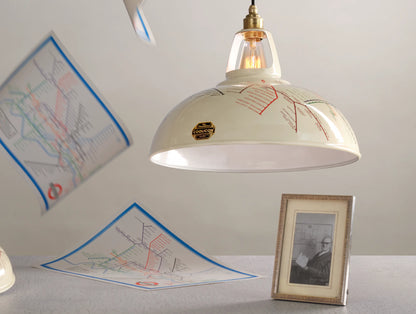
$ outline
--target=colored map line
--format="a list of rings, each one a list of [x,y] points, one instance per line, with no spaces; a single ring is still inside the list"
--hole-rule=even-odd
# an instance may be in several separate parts
[[[58,50],[62,57],[68,64],[73,71],[77,76],[83,83],[88,90],[94,97],[101,106],[103,110],[107,113],[109,117],[112,121],[117,127],[118,129],[125,141],[127,146],[131,145],[130,141],[127,136],[120,124],[116,119],[112,113],[110,111],[105,105],[101,99],[97,94],[91,87],[80,73],[74,66],[68,57],[57,43],[55,39],[51,36],[52,37],[49,37],[47,41],[51,41],[57,50]]]
[[[286,93],[281,91],[276,92],[279,93],[283,95],[287,101],[291,102],[293,105],[295,117],[295,131],[297,134],[298,130],[297,108],[296,105],[304,107],[315,120],[318,126],[319,126],[319,130],[323,132],[327,140],[329,140],[328,134],[322,125],[320,121],[316,116],[309,108],[306,104],[295,100]]]
[[[30,90],[31,89],[27,88],[28,92],[30,95],[32,100],[32,104],[35,109],[40,117],[55,135],[55,143],[51,144],[59,154],[59,165],[64,166],[62,159],[63,151],[59,149],[56,145],[57,145],[58,140],[65,146],[70,153],[70,155],[64,154],[71,162],[75,167],[79,176],[82,181],[82,176],[79,170],[78,165],[74,160],[78,162],[78,158],[75,152],[71,150],[71,149],[65,140],[59,133],[59,130],[55,128],[54,124],[49,121],[48,117],[46,117],[40,109],[40,103],[39,101]]]
[[[271,85],[259,84],[255,83],[247,86],[240,90],[239,92],[242,96],[244,93],[248,95],[242,98],[238,98],[236,102],[241,105],[244,106],[260,115],[262,115],[265,110],[275,101],[278,99],[278,95],[274,87]],[[267,91],[271,89],[271,92]]]
[[[49,81],[45,79],[34,88],[27,87],[28,93],[25,93],[19,90],[9,91],[13,95],[17,95],[21,97],[19,100],[13,99],[9,100],[9,104],[15,108],[20,112],[18,113],[13,113],[13,111],[9,112],[13,115],[18,116],[22,119],[21,140],[27,140],[36,142],[45,152],[48,156],[56,158],[62,158],[62,156],[67,157],[67,162],[69,167],[74,175],[78,175],[80,181],[82,181],[83,177],[76,163],[72,161],[70,155],[67,155],[54,144],[49,143],[48,140],[52,141],[52,139],[48,139],[48,137],[44,134],[46,131],[43,126],[43,121],[36,119],[36,115],[33,116],[33,120],[34,118],[42,124],[36,125],[35,122],[29,117],[29,113],[26,113],[24,109],[18,104],[24,105],[26,99],[31,99],[32,103],[34,95],[39,89],[44,87]],[[25,135],[24,129],[25,121],[30,125],[31,129],[39,135],[38,139],[30,138],[27,136],[32,133],[30,132]],[[38,113],[40,108],[34,105],[29,108],[34,108]],[[78,184],[73,179],[74,187]],[[45,130],[41,133],[40,129]],[[50,150],[50,152],[48,151],[47,146]],[[58,155],[53,155],[54,152]],[[41,120],[45,120],[44,118]],[[60,164],[62,165],[62,161]]]
[[[276,97],[263,108],[263,109],[259,114],[261,115],[272,103],[278,99],[278,95],[276,90],[271,84],[270,88],[274,91]]]
[[[23,130],[25,124],[24,121],[26,121],[31,127],[39,136],[39,140],[38,140],[27,138],[26,139],[34,141],[38,143],[41,147],[49,156],[59,158],[59,156],[62,156],[62,152],[58,148],[47,141],[45,136],[44,136],[40,130],[32,121],[29,117],[19,105],[18,103],[14,102],[13,105],[19,110],[21,115],[20,116],[22,119],[22,132],[21,134],[22,138],[26,138],[25,137]],[[76,164],[70,160],[70,158],[67,161],[71,169],[75,171],[80,175],[81,175],[78,168]],[[49,147],[50,151],[57,154],[57,156],[54,155],[50,155],[47,149],[43,146],[41,142],[47,146],[45,147]],[[69,155],[63,154],[67,157],[70,157]],[[72,167],[73,166],[75,166],[75,169]],[[82,179],[82,176],[79,177]],[[21,102],[22,104],[23,106],[23,102]],[[43,129],[43,124],[42,127]]]

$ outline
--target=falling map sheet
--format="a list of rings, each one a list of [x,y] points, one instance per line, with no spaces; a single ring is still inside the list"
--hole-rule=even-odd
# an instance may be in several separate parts
[[[74,63],[55,35],[51,33],[19,66],[0,87],[0,144],[23,171],[39,195],[43,209],[47,210],[115,156],[131,145],[131,139],[126,130],[112,112],[97,91]]]
[[[145,42],[149,44],[155,45],[156,43],[153,35],[150,28],[149,24],[144,16],[142,7],[143,7],[144,0],[124,0],[124,3],[132,23],[137,35]]]
[[[258,276],[246,273],[227,267],[197,251],[175,235],[143,209],[136,203],[134,203],[83,245],[62,257],[39,266],[43,268],[67,274],[119,284],[146,290],[150,290],[188,286],[246,279],[258,278]]]

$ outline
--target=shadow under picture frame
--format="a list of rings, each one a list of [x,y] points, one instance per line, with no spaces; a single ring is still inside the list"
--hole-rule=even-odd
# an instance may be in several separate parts
[[[340,305],[345,305],[347,297],[349,263],[351,240],[352,220],[355,200],[354,196],[322,195],[283,194],[281,204],[272,289],[272,298],[276,299]]]

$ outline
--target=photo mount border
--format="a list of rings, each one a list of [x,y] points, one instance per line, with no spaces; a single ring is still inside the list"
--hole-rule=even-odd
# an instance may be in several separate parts
[[[274,268],[272,280],[272,289],[271,298],[279,300],[284,300],[304,302],[338,305],[346,305],[348,290],[349,262],[350,257],[352,225],[355,202],[355,197],[348,195],[325,195],[303,194],[282,194],[278,228],[278,230]],[[346,212],[345,233],[342,250],[343,262],[341,266],[341,272],[342,276],[341,281],[341,288],[337,297],[321,297],[282,293],[278,292],[280,281],[279,283],[280,269],[282,262],[283,244],[286,227],[285,225],[287,216],[288,200],[298,200],[322,201],[331,200],[338,200],[347,202]]]

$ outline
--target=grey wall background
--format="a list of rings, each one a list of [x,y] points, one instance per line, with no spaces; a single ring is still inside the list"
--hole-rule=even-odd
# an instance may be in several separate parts
[[[274,254],[281,193],[352,194],[357,198],[353,229],[353,254],[416,254],[416,243],[414,181],[416,170],[414,134],[416,130],[414,88],[416,81],[416,25],[414,1],[340,1],[328,0],[306,1],[256,1],[267,28],[272,32],[276,41],[284,79],[317,92],[337,106],[349,120],[357,135],[363,157],[358,163],[345,167],[305,172],[265,174],[225,174],[182,171],[155,166],[148,161],[148,153],[153,135],[164,116],[173,106],[192,94],[215,85],[224,79],[225,68],[234,33],[240,29],[250,1],[205,1],[179,0],[175,1],[147,0],[144,11],[158,43],[156,47],[147,46],[136,37],[121,0],[58,1],[54,0],[1,0],[0,8],[0,81],[4,80],[26,55],[50,30],[54,30],[71,54],[128,127],[135,141],[134,145],[88,180],[42,217],[36,193],[16,169],[5,152],[0,150],[0,245],[11,255],[55,255],[72,248],[91,236],[135,200],[193,245],[213,254]]]

